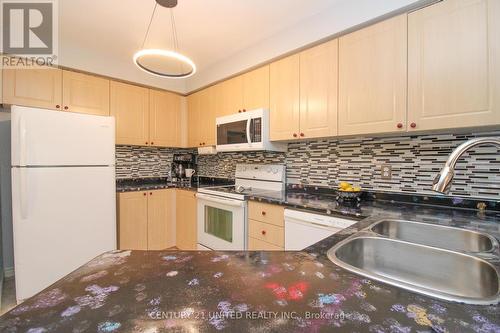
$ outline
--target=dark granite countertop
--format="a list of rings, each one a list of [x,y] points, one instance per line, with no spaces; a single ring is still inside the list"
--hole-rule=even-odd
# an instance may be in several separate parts
[[[332,245],[360,230],[379,218],[389,216],[485,231],[499,238],[500,227],[498,214],[471,210],[394,203],[376,207],[377,213],[301,252],[242,252],[118,251],[105,253],[0,317],[0,332],[198,332],[212,331],[245,332],[380,332],[500,332],[500,305],[482,306],[467,305],[437,300],[358,276],[340,268],[327,259],[326,252]]]
[[[119,192],[145,191],[172,188],[177,188],[196,191],[197,188],[227,184],[233,184],[234,180],[224,178],[204,177],[194,177],[191,183],[170,182],[169,179],[165,177],[125,179],[118,179],[116,183],[116,191]]]

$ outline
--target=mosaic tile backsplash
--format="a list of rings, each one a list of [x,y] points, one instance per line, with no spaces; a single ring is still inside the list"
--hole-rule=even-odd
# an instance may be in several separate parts
[[[433,179],[441,169],[452,150],[463,142],[474,137],[491,136],[500,136],[500,131],[468,134],[445,134],[376,138],[336,139],[289,143],[288,153],[257,152],[237,153],[220,153],[216,155],[198,155],[198,174],[204,176],[233,178],[236,164],[243,163],[285,163],[287,167],[287,183],[292,184],[303,184],[334,187],[341,181],[347,181],[366,189],[402,192],[429,193]],[[457,165],[455,176],[450,194],[459,196],[482,197],[500,200],[500,148],[485,146],[472,149],[462,157]],[[167,176],[174,150],[170,149],[142,147],[117,146],[117,178]],[[392,176],[389,180],[381,178],[381,167],[384,163],[392,167]]]

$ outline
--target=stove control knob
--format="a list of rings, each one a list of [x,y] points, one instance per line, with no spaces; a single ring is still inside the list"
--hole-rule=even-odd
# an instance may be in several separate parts
[[[277,174],[279,172],[278,168],[273,168],[272,172],[274,173],[272,174]]]

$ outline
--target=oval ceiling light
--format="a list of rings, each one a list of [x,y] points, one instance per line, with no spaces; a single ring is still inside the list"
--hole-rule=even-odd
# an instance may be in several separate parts
[[[134,54],[133,59],[138,68],[150,74],[161,77],[172,78],[186,78],[191,76],[196,73],[196,67],[193,61],[189,58],[178,52],[178,42],[176,28],[173,13],[173,9],[177,4],[177,0],[157,0],[153,10],[142,46],[142,49]],[[146,49],[144,48],[158,4],[159,5],[170,9],[172,33],[173,50],[157,49]]]
[[[144,49],[136,52],[133,58],[136,65],[142,70],[148,73],[156,76],[174,78],[186,78],[191,76],[196,73],[196,66],[192,60],[185,56],[174,51],[159,49]]]

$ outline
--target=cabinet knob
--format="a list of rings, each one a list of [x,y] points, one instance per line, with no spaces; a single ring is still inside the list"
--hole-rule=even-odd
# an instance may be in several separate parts
[[[154,193],[150,192],[150,196],[151,195]]]
[[[61,106],[60,105],[56,105],[56,107],[58,110]]]
[[[262,235],[266,235],[266,231],[264,230],[262,230],[261,233]]]
[[[300,133],[300,136],[303,137],[305,136],[304,133]]]
[[[146,145],[148,145],[148,142],[145,142]]]
[[[64,109],[67,110],[70,108],[68,106],[64,106]]]
[[[411,129],[412,128],[416,128],[417,124],[413,122],[410,124]]]
[[[398,123],[397,126],[397,128],[403,128],[403,124],[402,123]]]
[[[246,109],[241,110],[244,112],[246,112]]]
[[[154,145],[154,142],[151,142],[151,145]]]
[[[294,132],[293,137],[295,137],[296,139],[297,135],[296,132],[295,134]]]
[[[143,193],[144,196],[148,195],[146,194],[148,193]]]
[[[267,214],[265,213],[267,212],[263,211],[260,213],[264,216]]]
[[[241,113],[243,111],[239,110],[238,109],[238,113]]]

